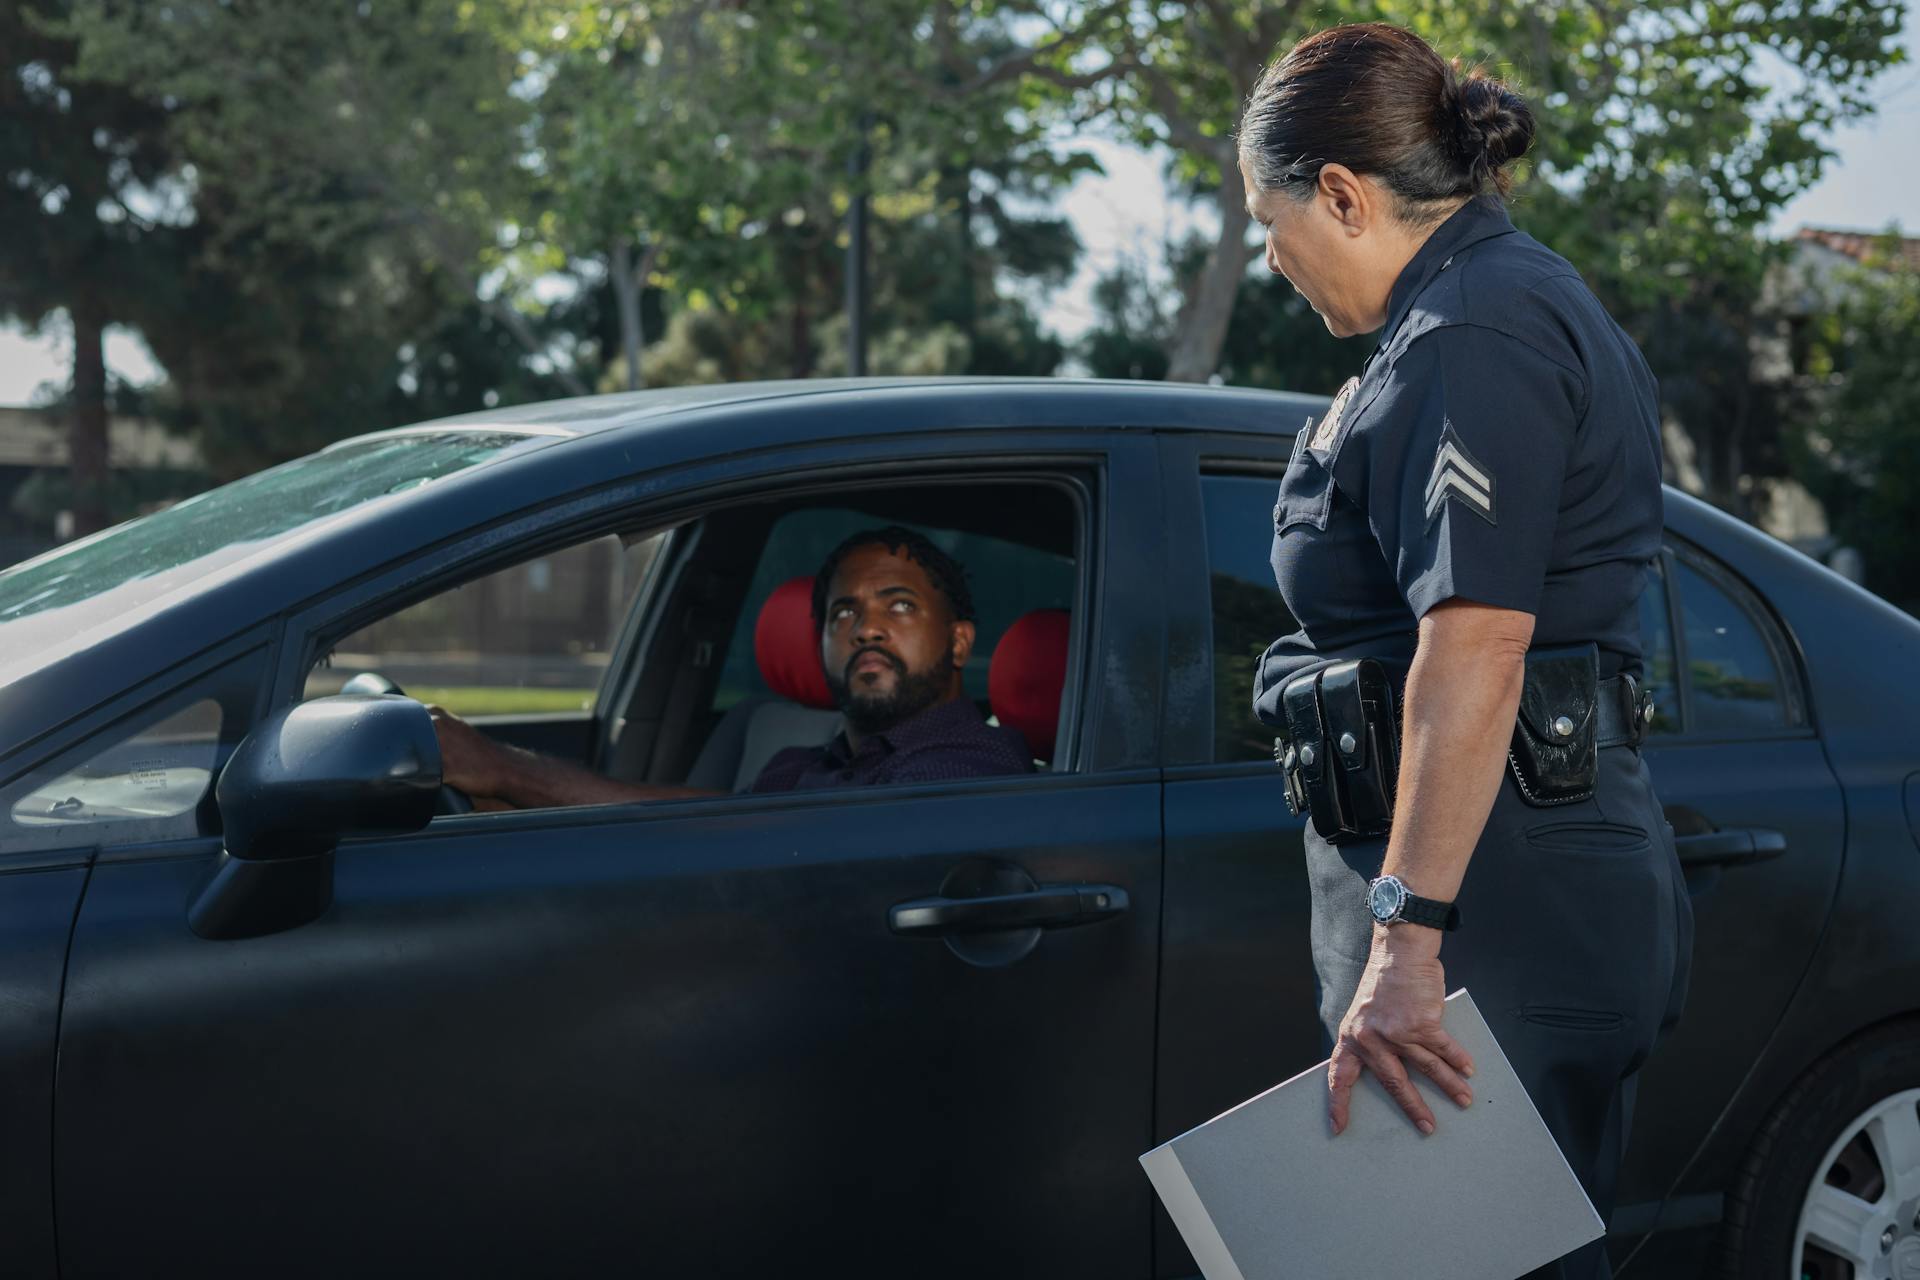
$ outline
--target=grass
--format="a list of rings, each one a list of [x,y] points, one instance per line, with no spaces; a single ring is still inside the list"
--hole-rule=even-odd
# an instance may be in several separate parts
[[[596,692],[591,689],[539,688],[468,686],[409,686],[407,695],[425,703],[436,704],[463,718],[492,715],[535,714],[584,711],[590,704]]]

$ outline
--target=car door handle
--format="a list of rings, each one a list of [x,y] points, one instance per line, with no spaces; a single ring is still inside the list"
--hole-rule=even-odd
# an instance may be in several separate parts
[[[1774,830],[1747,828],[1731,828],[1676,837],[1676,849],[1683,868],[1739,866],[1777,858],[1786,852],[1787,844],[1783,834]]]
[[[889,927],[893,932],[908,936],[927,937],[1033,928],[1051,929],[1091,924],[1128,911],[1130,898],[1123,888],[1103,884],[1044,885],[1027,892],[964,898],[934,896],[896,904],[889,909]]]

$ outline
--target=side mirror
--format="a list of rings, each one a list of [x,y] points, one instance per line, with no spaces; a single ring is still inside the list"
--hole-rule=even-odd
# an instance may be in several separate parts
[[[316,918],[331,904],[334,848],[346,836],[396,834],[419,830],[431,820],[441,779],[441,757],[430,717],[420,702],[392,695],[338,695],[299,704],[270,715],[238,747],[222,771],[215,790],[226,841],[214,873],[188,910],[189,926],[202,937],[222,939],[249,937],[288,929]]]

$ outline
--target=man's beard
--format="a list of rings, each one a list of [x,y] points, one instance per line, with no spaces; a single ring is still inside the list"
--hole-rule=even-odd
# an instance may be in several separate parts
[[[896,656],[881,650],[870,648],[855,652],[840,673],[826,672],[826,679],[836,704],[851,727],[859,733],[869,735],[883,733],[940,701],[950,688],[955,667],[951,651],[944,653],[929,669],[917,673],[909,672]],[[855,661],[870,653],[877,653],[893,666],[898,678],[890,692],[867,692],[853,688],[847,673]]]

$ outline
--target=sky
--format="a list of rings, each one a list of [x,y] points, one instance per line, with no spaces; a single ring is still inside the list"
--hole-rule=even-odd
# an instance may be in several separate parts
[[[1164,156],[1118,141],[1098,137],[1085,144],[1106,170],[1100,175],[1081,175],[1062,201],[1062,211],[1078,231],[1085,252],[1072,281],[1042,301],[1042,323],[1065,340],[1078,339],[1093,325],[1092,290],[1097,279],[1128,261],[1157,279],[1165,276],[1163,247],[1205,222],[1204,214],[1166,190]],[[1912,234],[1920,234],[1920,165],[1914,162],[1914,139],[1920,129],[1920,2],[1911,6],[1903,42],[1912,61],[1883,77],[1875,90],[1876,114],[1839,130],[1834,139],[1837,154],[1816,186],[1783,208],[1770,230],[1781,237],[1807,225],[1878,231],[1896,223]],[[16,327],[0,327],[0,405],[26,404],[42,383],[64,381],[71,343],[63,323],[56,321],[34,336]],[[161,372],[135,333],[110,329],[106,345],[107,367],[131,383],[147,383]]]

